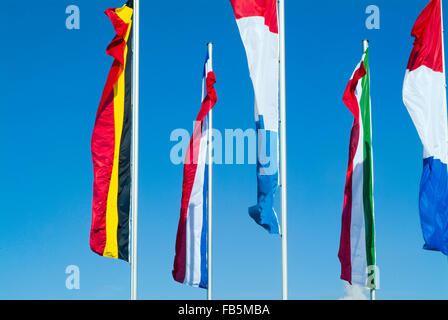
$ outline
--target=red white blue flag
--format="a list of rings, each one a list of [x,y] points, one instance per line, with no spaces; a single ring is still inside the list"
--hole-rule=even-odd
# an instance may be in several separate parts
[[[209,55],[207,54],[204,70],[202,101],[201,108],[196,120],[192,137],[185,158],[181,209],[176,244],[176,253],[174,263],[174,268],[172,272],[174,280],[195,287],[208,288],[208,268],[207,245],[208,241],[207,204],[208,174],[208,166],[206,162],[208,151],[208,114],[218,100],[214,86],[216,81]]]
[[[280,230],[277,216],[273,206],[275,193],[278,187],[278,121],[279,91],[279,41],[277,11],[277,0],[231,0],[236,20],[246,52],[250,74],[253,83],[255,99],[255,118],[258,135],[257,179],[258,185],[257,204],[249,209],[249,215],[260,225],[272,234],[279,234]]]
[[[424,248],[430,250],[436,250],[448,255],[448,143],[447,109],[443,47],[443,41],[441,0],[432,0],[420,14],[412,30],[412,35],[415,39],[413,49],[410,56],[406,72],[403,88],[403,100],[416,128],[423,146],[423,171],[420,186],[419,207],[422,231],[425,244]]]

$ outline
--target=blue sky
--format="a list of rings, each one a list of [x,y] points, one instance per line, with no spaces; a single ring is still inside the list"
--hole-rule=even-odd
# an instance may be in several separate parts
[[[428,0],[397,1],[323,0],[318,3],[310,1],[286,1],[288,179],[289,281],[290,299],[338,299],[344,297],[344,283],[339,279],[340,265],[337,257],[349,138],[353,118],[342,102],[342,94],[354,68],[361,58],[361,39],[370,39],[370,53],[374,159],[377,262],[381,273],[377,299],[448,299],[448,259],[440,253],[424,251],[418,212],[419,181],[422,168],[422,146],[401,98],[402,83],[413,40],[410,36],[412,25]],[[104,12],[105,8],[122,6],[125,0],[50,0],[34,1],[25,0],[18,2],[8,1],[0,12],[0,24],[4,32],[0,56],[3,68],[0,83],[0,165],[2,172],[0,191],[0,299],[128,299],[130,267],[127,263],[97,256],[89,250],[93,174],[90,150],[90,140],[99,101],[112,60],[104,51],[115,34]],[[197,1],[141,1],[141,64],[139,262],[139,297],[145,299],[204,299],[206,291],[184,286],[173,281],[171,275],[181,195],[182,166],[170,163],[171,132],[178,128],[190,129],[200,107],[202,69],[207,41],[215,42],[214,67],[217,79],[218,102],[213,116],[216,129],[254,128],[253,93],[245,55],[229,0]],[[256,202],[255,165],[217,165],[214,171],[214,296],[218,299],[281,299],[280,237],[270,235],[248,217],[247,208]],[[365,8],[371,4],[378,5],[381,13],[380,30],[367,30]],[[73,4],[80,7],[81,30],[67,30],[65,8]],[[67,290],[65,268],[69,265],[79,265],[81,290]]]

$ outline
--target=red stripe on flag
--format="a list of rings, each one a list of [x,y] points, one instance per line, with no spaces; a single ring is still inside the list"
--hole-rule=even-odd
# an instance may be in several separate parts
[[[437,72],[443,72],[442,34],[441,11],[441,5],[440,0],[432,0],[420,14],[412,29],[411,36],[415,38],[413,49],[410,56],[407,68],[409,71],[413,71],[423,65]]]
[[[98,110],[95,125],[92,136],[91,147],[94,174],[93,193],[92,216],[92,221],[90,237],[90,246],[92,250],[99,255],[103,255],[107,237],[106,234],[106,222],[107,200],[111,177],[115,146],[114,102],[114,95],[113,88],[116,82],[116,77],[120,67],[114,63],[109,75],[104,92],[104,94]]]
[[[237,20],[242,18],[249,17],[259,16],[265,18],[265,25],[269,27],[270,31],[274,33],[278,33],[277,7],[277,0],[230,0],[233,7],[234,13]]]
[[[355,117],[351,131],[349,150],[349,158],[348,167],[346,175],[346,183],[344,193],[344,203],[343,207],[341,231],[340,246],[338,256],[341,263],[341,279],[345,280],[352,284],[351,245],[351,233],[352,199],[352,188],[353,166],[353,162],[358,146],[360,130],[359,113],[359,104],[355,93],[356,87],[361,78],[366,75],[366,70],[363,63],[361,63],[360,68],[356,70],[352,78],[349,82],[344,93],[343,100],[344,103]]]

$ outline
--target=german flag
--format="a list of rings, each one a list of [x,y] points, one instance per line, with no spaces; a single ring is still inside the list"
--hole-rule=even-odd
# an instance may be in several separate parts
[[[114,58],[108,77],[97,113],[91,144],[94,174],[92,217],[92,221],[90,237],[90,248],[99,255],[129,261],[129,232],[130,194],[131,174],[130,170],[131,154],[131,140],[132,112],[131,108],[132,64],[132,31],[133,1],[129,1],[121,8],[106,9],[105,13],[111,21],[116,32],[116,36],[107,48],[107,54]]]

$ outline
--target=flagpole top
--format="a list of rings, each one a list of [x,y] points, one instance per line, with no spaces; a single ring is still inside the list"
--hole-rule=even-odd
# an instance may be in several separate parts
[[[210,60],[211,64],[213,64],[213,42],[207,42],[208,54],[208,56]]]
[[[362,40],[363,46],[363,53],[368,49],[369,45],[369,40],[365,39]]]

